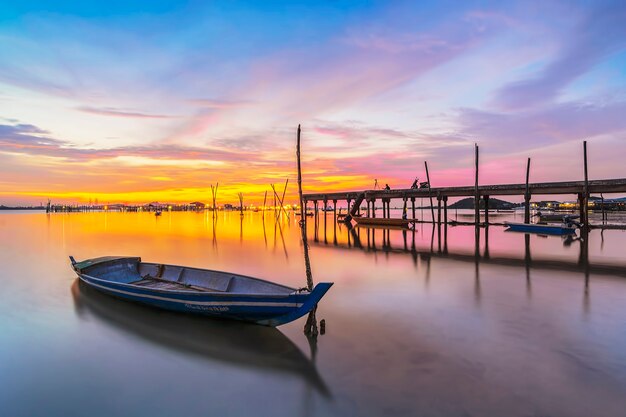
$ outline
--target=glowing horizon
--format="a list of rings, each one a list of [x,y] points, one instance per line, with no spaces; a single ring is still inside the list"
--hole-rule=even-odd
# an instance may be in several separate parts
[[[2,6],[0,16],[0,205],[37,204],[50,198],[57,203],[82,203],[96,199],[105,203],[210,202],[210,185],[220,182],[219,203],[237,203],[237,192],[243,192],[246,201],[259,205],[272,182],[280,189],[289,177],[288,203],[296,201],[295,136],[298,123],[303,127],[304,192],[342,191],[373,188],[374,179],[398,189],[409,187],[415,177],[425,178],[423,163],[427,159],[433,186],[473,185],[473,145],[481,147],[481,184],[524,182],[526,158],[532,157],[531,182],[582,180],[582,140],[588,140],[590,179],[626,177],[623,161],[626,150],[626,8],[619,2],[529,4],[503,3],[486,8],[482,2],[337,2],[330,5],[303,2],[183,3],[165,0],[148,2],[60,5],[56,2],[36,1]]]

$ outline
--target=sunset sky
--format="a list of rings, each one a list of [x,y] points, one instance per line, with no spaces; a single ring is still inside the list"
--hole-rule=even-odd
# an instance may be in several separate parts
[[[150,1],[5,1],[0,8],[0,204],[28,204],[43,201],[82,202],[97,198],[102,202],[210,201],[210,184],[220,183],[220,201],[235,203],[238,190],[257,203],[271,184],[290,179],[291,202],[295,193],[295,131],[302,123],[305,191],[340,190],[372,188],[374,178],[395,188],[408,188],[415,177],[424,178],[423,161],[428,161],[433,186],[473,184],[473,143],[481,147],[481,183],[518,183],[524,181],[526,158],[532,157],[531,181],[582,180],[582,140],[588,140],[591,179],[626,177],[626,2],[531,2],[387,1],[283,2],[205,1],[201,2]]]

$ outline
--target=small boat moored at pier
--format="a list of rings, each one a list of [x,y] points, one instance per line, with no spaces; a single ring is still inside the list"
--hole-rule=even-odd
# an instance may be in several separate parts
[[[259,279],[232,273],[179,266],[142,262],[140,257],[102,257],[77,262],[70,256],[72,267],[82,281],[91,287],[103,292],[123,299],[169,310],[250,322],[270,326],[277,326],[296,320],[311,311],[334,283],[318,283],[311,291],[293,288]]]
[[[570,220],[575,220],[579,218],[579,216],[577,215],[567,214],[563,214],[547,213],[537,212],[537,214],[541,220],[542,221],[561,222],[565,222],[569,219]]]
[[[533,224],[521,223],[505,222],[504,224],[509,228],[505,231],[511,231],[527,233],[561,235],[574,234],[576,230],[576,224],[572,223],[564,223],[560,225],[539,224],[541,223]]]
[[[351,218],[360,226],[369,226],[392,227],[407,228],[410,222],[406,219],[390,218],[381,218],[369,217],[355,216]]]

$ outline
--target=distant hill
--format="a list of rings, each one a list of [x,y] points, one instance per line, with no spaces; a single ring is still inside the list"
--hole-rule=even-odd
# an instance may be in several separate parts
[[[494,198],[489,198],[489,209],[510,209],[515,208],[516,204],[502,200]],[[469,197],[458,201],[450,205],[449,208],[456,209],[474,209],[474,198]],[[480,199],[480,208],[484,208],[484,200]]]

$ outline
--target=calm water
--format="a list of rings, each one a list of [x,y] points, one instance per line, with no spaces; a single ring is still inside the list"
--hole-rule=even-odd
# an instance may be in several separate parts
[[[434,228],[419,224],[415,231],[351,229],[320,219],[318,231],[308,224],[314,280],[336,282],[319,307],[317,318],[326,320],[326,333],[313,342],[302,334],[304,319],[275,329],[177,315],[118,301],[79,285],[66,257],[71,254],[80,259],[110,254],[141,255],[144,260],[234,271],[300,287],[306,284],[297,218],[275,221],[273,214],[248,213],[241,219],[238,213],[220,213],[216,221],[204,213],[165,213],[159,219],[148,213],[94,213],[78,214],[0,213],[0,256],[2,287],[0,294],[0,416],[104,416],[257,415],[280,416],[412,415],[431,416],[623,416],[626,403],[626,232],[593,230],[585,240],[506,233],[496,226],[476,235],[473,227]]]

